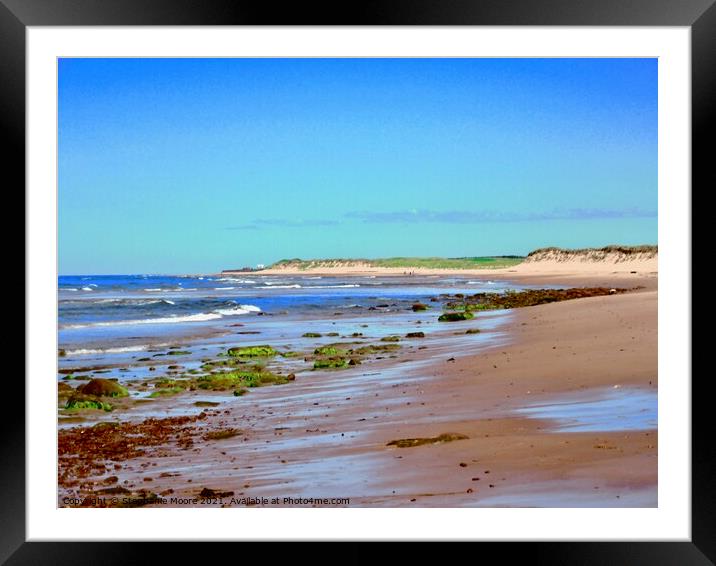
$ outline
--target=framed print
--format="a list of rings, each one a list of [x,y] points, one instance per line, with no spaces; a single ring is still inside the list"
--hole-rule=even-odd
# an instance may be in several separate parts
[[[712,110],[716,11],[711,2],[661,3],[505,3],[388,3],[362,6],[350,20],[318,5],[274,14],[262,7],[215,2],[200,8],[177,3],[3,2],[3,123],[12,140],[8,161],[26,193],[26,397],[3,441],[3,557],[10,564],[60,562],[134,561],[141,541],[498,541],[508,557],[528,552],[542,562],[710,563],[714,561],[712,459],[703,424],[708,396],[691,376],[691,186],[709,179],[705,140]],[[162,545],[141,552],[147,561],[167,556]]]

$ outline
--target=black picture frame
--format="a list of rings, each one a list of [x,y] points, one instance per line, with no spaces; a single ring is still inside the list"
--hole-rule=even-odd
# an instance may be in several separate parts
[[[272,3],[229,0],[0,0],[0,125],[8,144],[4,152],[5,173],[12,173],[13,189],[25,183],[25,35],[27,26],[190,25],[502,25],[575,26],[686,26],[691,28],[692,82],[692,186],[714,187],[714,177],[709,146],[716,94],[716,0],[371,0],[339,2],[286,3],[279,9]],[[716,469],[710,437],[708,379],[692,380],[692,537],[690,542],[484,543],[499,551],[501,560],[528,560],[533,563],[564,564],[707,564],[716,563],[716,497],[714,488]],[[3,500],[0,509],[0,562],[8,564],[132,564],[174,560],[173,553],[186,560],[199,551],[207,559],[206,550],[189,549],[186,544],[25,542],[25,465],[24,404],[12,417],[5,413],[0,458]],[[340,551],[341,560],[364,562],[373,552],[366,545]],[[271,553],[272,560],[295,559],[295,545],[273,545]],[[311,552],[311,559],[336,560],[336,551]],[[463,549],[441,549],[441,560],[449,559],[450,552],[463,553]],[[245,558],[244,550],[235,559]]]

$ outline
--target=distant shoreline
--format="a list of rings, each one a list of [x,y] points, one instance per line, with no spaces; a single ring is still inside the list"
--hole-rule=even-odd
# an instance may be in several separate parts
[[[658,246],[607,246],[602,248],[570,250],[555,248],[543,248],[532,252],[524,258],[509,256],[446,259],[442,258],[395,258],[391,260],[342,259],[284,260],[264,269],[252,271],[222,271],[223,275],[243,274],[268,275],[374,276],[436,275],[443,276],[526,276],[535,277],[555,275],[564,276],[620,276],[636,274],[654,276],[658,273]]]

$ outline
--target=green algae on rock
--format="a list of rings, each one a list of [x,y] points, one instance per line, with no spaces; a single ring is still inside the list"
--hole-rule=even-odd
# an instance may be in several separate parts
[[[438,319],[439,322],[450,322],[468,320],[474,318],[474,315],[470,312],[451,312],[449,313],[443,313]]]
[[[314,363],[313,369],[337,369],[347,367],[349,362],[345,358],[341,357],[330,357],[332,358],[327,358],[315,360]]]
[[[90,395],[100,397],[104,396],[113,397],[124,397],[129,395],[128,390],[115,381],[113,380],[102,378],[94,378],[89,381],[78,388],[79,392],[86,395]]]
[[[88,409],[95,410],[102,410],[107,412],[112,411],[113,407],[108,403],[102,401],[98,398],[87,395],[78,394],[80,395],[74,395],[69,398],[65,406],[65,410],[84,410]]]
[[[250,388],[276,384],[283,384],[289,381],[288,377],[273,373],[267,370],[254,368],[254,370],[217,373],[199,377],[196,381],[199,389],[211,390],[222,391],[220,390],[239,389],[246,387]]]
[[[339,348],[333,345],[325,345],[327,346],[322,346],[315,349],[314,352],[315,355],[326,356],[342,356],[346,354],[347,350]]]
[[[228,349],[228,355],[236,357],[271,357],[276,356],[278,352],[272,347],[268,345],[256,345],[258,346],[235,347]]]

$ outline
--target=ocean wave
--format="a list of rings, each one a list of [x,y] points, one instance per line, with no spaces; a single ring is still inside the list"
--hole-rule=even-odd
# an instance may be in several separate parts
[[[94,290],[90,287],[82,287],[81,291],[92,291]]]
[[[327,285],[311,286],[307,286],[304,288],[309,289],[323,289],[346,288],[353,288],[360,287],[360,285],[358,284],[341,284],[337,285]]]
[[[155,345],[130,346],[124,347],[118,347],[102,349],[102,348],[93,349],[89,348],[83,348],[72,350],[65,350],[66,356],[90,355],[134,352],[145,351],[151,347],[161,347],[162,345],[155,344]]]
[[[216,290],[232,290],[236,288],[234,287],[217,287],[213,289]]]
[[[144,291],[149,292],[158,292],[162,290],[161,288],[145,288]]]
[[[226,302],[228,304],[232,304],[237,306],[225,309],[218,309],[212,312],[215,312],[221,314],[225,316],[230,316],[234,315],[247,314],[251,312],[261,312],[261,308],[254,305],[248,305],[238,304],[235,300],[231,300]]]
[[[229,277],[227,277],[223,278],[215,279],[215,281],[220,282],[229,282],[245,284],[255,284],[256,282],[257,281],[246,279],[241,279]]]
[[[231,316],[235,315],[248,314],[249,311],[240,307],[234,307],[236,308],[224,309],[219,309],[215,311],[218,314],[225,316]]]
[[[256,286],[253,288],[258,289],[291,289],[302,288],[302,286],[298,284],[288,285],[283,285],[269,284],[267,283],[266,285],[262,286]]]
[[[220,319],[226,316],[244,315],[253,312],[261,312],[260,308],[253,305],[239,305],[235,307],[224,309],[218,309],[211,312],[186,315],[181,316],[179,315],[146,319],[129,320],[107,321],[91,323],[63,325],[60,329],[77,329],[93,327],[126,326],[149,324],[167,324],[193,322],[202,322],[212,320]]]
[[[155,304],[164,304],[175,305],[175,302],[167,299],[157,298],[104,298],[100,299],[92,298],[87,298],[89,299],[74,301],[70,301],[72,302],[84,304],[103,304],[112,305],[110,304],[133,306],[141,306]]]
[[[65,325],[60,328],[64,329],[77,329],[95,327],[127,326],[149,324],[166,324],[188,322],[199,322],[222,318],[222,315],[217,313],[199,313],[191,315],[167,317],[161,317],[148,319],[126,320],[110,321],[82,324],[75,324]]]

